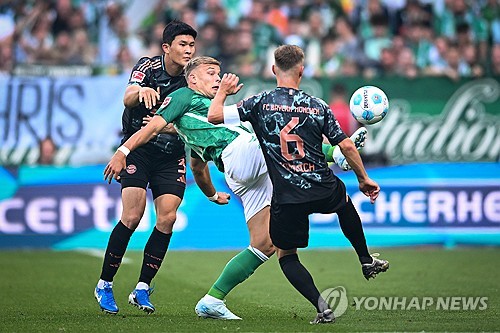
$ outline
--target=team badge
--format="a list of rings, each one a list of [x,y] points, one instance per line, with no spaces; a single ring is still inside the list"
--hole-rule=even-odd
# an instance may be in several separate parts
[[[167,106],[170,102],[171,101],[171,97],[166,97],[161,106],[163,108]]]
[[[145,74],[142,72],[138,71],[134,71],[131,76],[131,81],[136,82],[142,82],[144,80]]]
[[[129,164],[126,168],[127,173],[129,174],[133,174],[137,171],[137,167],[135,165],[131,164],[130,166]]]

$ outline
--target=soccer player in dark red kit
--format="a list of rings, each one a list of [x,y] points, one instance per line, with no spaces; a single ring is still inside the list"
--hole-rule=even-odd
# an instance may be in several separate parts
[[[342,231],[352,244],[360,260],[363,274],[367,280],[388,269],[389,263],[369,254],[360,218],[346,191],[344,183],[329,169],[321,149],[324,134],[332,145],[338,145],[358,179],[360,191],[370,198],[372,204],[377,199],[380,189],[377,183],[368,177],[360,156],[353,142],[345,135],[327,104],[320,99],[309,95],[299,89],[304,69],[304,53],[298,46],[286,45],[277,48],[274,54],[275,62],[272,68],[277,80],[277,88],[246,99],[236,105],[224,106],[226,97],[239,89],[239,78],[233,74],[224,74],[218,91],[210,106],[208,117],[212,123],[236,124],[242,121],[250,121],[261,146],[273,187],[273,194],[271,204],[270,237],[277,250],[277,254],[282,271],[291,284],[317,309],[317,315],[311,323],[329,323],[335,320],[334,314],[327,303],[321,296],[310,274],[299,260],[296,249],[308,247],[309,231],[309,223],[308,216],[313,213],[337,213]]]
[[[149,298],[151,292],[150,283],[157,273],[167,252],[177,211],[183,197],[186,185],[185,180],[186,165],[184,144],[169,123],[162,132],[143,146],[132,152],[121,151],[126,157],[127,166],[120,175],[123,210],[120,220],[111,232],[104,258],[101,274],[94,293],[100,307],[105,312],[115,314],[119,311],[114,298],[112,287],[114,277],[120,265],[132,234],[137,227],[145,211],[147,186],[151,189],[156,211],[156,224],[145,246],[142,267],[137,285],[129,296],[129,303],[148,313],[154,312],[155,308]],[[123,100],[125,107],[122,118],[123,143],[149,121],[165,97],[172,92],[187,85],[183,68],[194,55],[197,32],[188,24],[178,21],[172,21],[164,28],[162,48],[165,54],[151,58],[145,56],[139,60],[132,70]]]

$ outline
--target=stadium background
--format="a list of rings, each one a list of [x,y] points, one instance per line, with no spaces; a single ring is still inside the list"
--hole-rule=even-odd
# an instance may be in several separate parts
[[[386,0],[302,0],[282,1],[260,0],[114,0],[0,0],[0,246],[1,332],[108,331],[204,331],[276,331],[500,331],[500,294],[498,289],[500,229],[500,6],[497,0]],[[121,209],[118,185],[103,182],[102,170],[119,144],[123,94],[130,70],[140,56],[159,54],[163,25],[176,17],[198,28],[197,55],[212,55],[223,61],[223,70],[241,74],[245,87],[231,102],[275,86],[270,70],[273,48],[283,42],[303,46],[307,60],[303,89],[328,101],[347,134],[358,126],[347,111],[349,95],[365,83],[382,87],[390,99],[390,112],[382,122],[368,127],[370,137],[363,154],[369,173],[383,188],[375,206],[370,205],[358,190],[353,174],[335,169],[346,184],[361,215],[370,248],[392,263],[390,271],[369,283],[362,278],[354,253],[344,238],[333,215],[311,216],[311,247],[300,255],[321,290],[345,285],[349,297],[488,297],[488,310],[421,310],[356,311],[352,307],[331,327],[308,325],[313,315],[310,304],[301,298],[282,276],[274,257],[227,297],[231,309],[245,319],[239,323],[195,320],[193,307],[233,255],[249,244],[241,205],[234,196],[230,205],[219,207],[208,202],[189,175],[185,199],[180,207],[168,257],[156,279],[157,287],[153,299],[157,312],[148,317],[125,305],[127,295],[135,283],[142,256],[140,251],[128,251],[114,288],[121,315],[109,318],[100,314],[92,293],[102,262],[102,252]],[[146,214],[128,248],[141,251],[154,225],[154,210],[149,200]],[[212,165],[212,178],[218,190],[227,190],[224,180]]]
[[[383,187],[376,206],[370,206],[357,190],[353,173],[336,170],[346,182],[364,221],[369,244],[377,245],[464,244],[500,244],[500,61],[500,9],[497,1],[267,1],[263,0],[149,1],[146,7],[139,1],[57,1],[3,1],[0,6],[0,43],[1,47],[0,108],[0,248],[28,247],[64,249],[105,247],[108,234],[120,215],[119,186],[105,184],[101,178],[103,167],[119,144],[123,93],[131,68],[140,56],[160,54],[161,33],[165,23],[174,18],[186,21],[198,29],[197,54],[217,57],[223,61],[223,71],[232,71],[242,76],[245,87],[233,101],[273,87],[274,83],[269,69],[274,47],[282,43],[293,43],[305,48],[307,62],[303,89],[329,102],[346,132],[351,133],[357,126],[347,110],[348,97],[356,88],[365,84],[377,85],[385,90],[390,100],[390,112],[384,121],[369,127],[369,140],[363,154],[370,173]],[[238,200],[225,207],[212,205],[194,185],[190,185],[180,210],[171,249],[239,249],[249,241]],[[311,218],[311,247],[341,247],[349,245],[341,235],[334,216],[317,215]],[[149,201],[147,213],[131,243],[133,249],[141,249],[154,223],[154,211]],[[212,177],[219,190],[227,189],[222,176],[212,168]]]

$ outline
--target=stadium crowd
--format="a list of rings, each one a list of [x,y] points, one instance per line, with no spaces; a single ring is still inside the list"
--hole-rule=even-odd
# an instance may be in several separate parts
[[[351,0],[301,0],[283,1],[261,0],[159,0],[148,2],[152,6],[135,30],[131,28],[130,20],[137,19],[125,11],[135,0],[36,0],[28,1],[0,0],[0,72],[7,76],[18,64],[67,65],[89,65],[96,68],[114,68],[116,72],[128,72],[140,57],[161,54],[161,39],[164,26],[173,19],[180,19],[198,29],[197,54],[212,56],[222,61],[223,71],[233,71],[242,76],[271,76],[272,51],[280,44],[294,44],[304,48],[306,55],[306,77],[367,76],[402,76],[411,78],[421,75],[445,75],[451,78],[493,76],[500,75],[500,1],[496,0]]]

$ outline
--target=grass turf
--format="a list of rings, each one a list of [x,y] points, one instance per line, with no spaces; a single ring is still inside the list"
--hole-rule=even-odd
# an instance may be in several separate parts
[[[362,276],[359,265],[353,251],[302,251],[299,257],[313,275],[319,290],[339,286],[345,287],[350,305],[345,314],[338,318],[336,323],[327,325],[310,325],[309,321],[315,316],[315,309],[294,290],[282,274],[275,257],[264,265],[247,281],[236,288],[227,298],[228,307],[235,313],[243,317],[244,321],[222,321],[197,318],[193,309],[199,298],[204,295],[234,252],[170,252],[156,279],[156,289],[151,299],[157,310],[150,316],[127,304],[128,293],[134,288],[139,272],[142,254],[138,252],[128,252],[125,257],[132,261],[122,265],[115,279],[114,294],[121,311],[116,315],[107,315],[101,312],[93,296],[93,291],[99,275],[102,262],[100,258],[77,252],[25,251],[0,251],[0,286],[2,293],[0,304],[0,332],[112,332],[123,331],[148,332],[302,332],[353,331],[500,331],[500,248],[458,248],[450,251],[437,248],[405,248],[400,249],[383,249],[381,257],[390,261],[392,267],[374,280],[366,281]],[[463,296],[488,297],[487,310],[436,310],[435,305],[423,310],[369,310],[363,307],[356,311],[352,298],[364,296],[383,297],[440,297]]]

